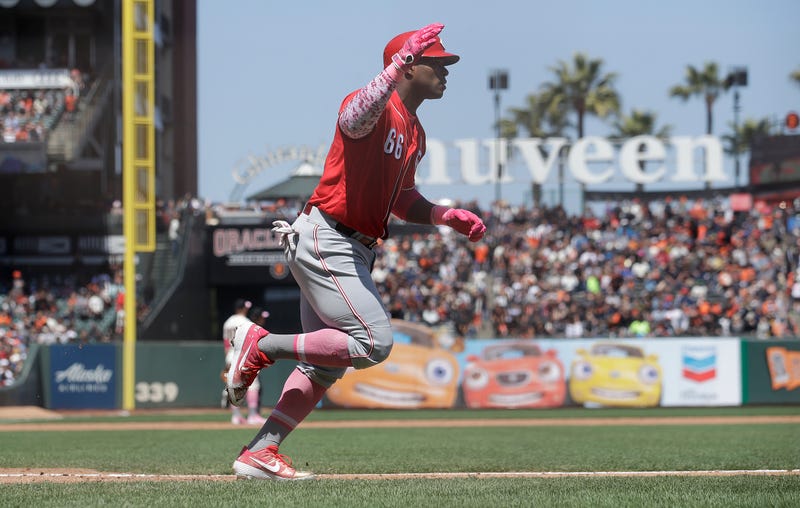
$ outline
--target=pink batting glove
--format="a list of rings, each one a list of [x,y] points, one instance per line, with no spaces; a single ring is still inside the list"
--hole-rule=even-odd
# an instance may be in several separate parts
[[[438,34],[443,30],[444,25],[440,23],[434,23],[424,27],[417,31],[408,38],[402,47],[392,58],[393,62],[401,69],[409,66],[416,62],[426,50],[436,42]]]
[[[462,234],[468,237],[471,242],[476,242],[483,238],[486,228],[482,220],[476,214],[464,209],[455,209],[437,205],[432,209],[432,223],[440,225],[447,225]]]

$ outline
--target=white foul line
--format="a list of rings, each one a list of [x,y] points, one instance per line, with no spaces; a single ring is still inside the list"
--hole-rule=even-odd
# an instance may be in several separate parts
[[[800,475],[800,469],[758,469],[746,470],[737,470],[629,471],[574,471],[530,472],[441,472],[419,473],[387,473],[319,474],[314,477],[321,480],[361,479],[370,480],[445,479],[472,478],[552,478],[575,477],[647,477],[670,476],[747,476],[770,475]],[[97,473],[18,472],[20,473],[0,473],[0,480],[6,479],[35,480],[61,479],[112,480],[197,481],[201,480],[228,481],[237,479],[235,475],[209,474],[205,475],[177,474],[98,473]]]
[[[393,473],[381,474],[377,473],[365,474],[321,474],[315,476],[319,479],[413,479],[436,478],[548,478],[571,477],[645,477],[668,476],[730,476],[753,475],[800,475],[800,469],[760,469],[756,470],[730,470],[668,471],[578,471],[526,472],[443,472],[421,473]]]

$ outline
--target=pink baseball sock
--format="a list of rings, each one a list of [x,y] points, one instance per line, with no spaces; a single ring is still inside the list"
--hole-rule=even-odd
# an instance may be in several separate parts
[[[247,404],[250,414],[250,415],[257,414],[257,411],[259,403],[259,394],[258,390],[249,389],[246,393],[246,398]]]
[[[297,425],[304,420],[322,398],[327,388],[312,381],[298,369],[294,369],[285,382],[281,396],[269,417],[248,447],[253,450],[264,448],[268,446],[278,446]]]
[[[272,362],[281,359],[289,359],[303,361],[314,365],[334,367],[351,367],[352,363],[348,347],[349,336],[343,331],[332,328],[325,328],[308,333],[290,334],[276,334],[270,333],[259,340],[258,345],[261,352]]]
[[[297,360],[316,365],[340,367],[347,367],[352,366],[348,345],[348,336],[345,332],[335,329],[329,328],[307,333],[296,334],[294,342],[294,352]]]

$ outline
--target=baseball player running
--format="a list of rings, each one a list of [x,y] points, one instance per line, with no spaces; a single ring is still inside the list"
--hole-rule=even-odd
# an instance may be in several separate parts
[[[459,56],[446,52],[439,37],[443,24],[431,24],[417,31],[400,34],[387,43],[383,53],[383,69],[368,85],[346,96],[340,107],[336,129],[319,184],[293,225],[277,220],[273,229],[281,237],[289,267],[302,292],[301,305],[302,334],[274,334],[253,323],[238,327],[233,341],[234,357],[227,378],[228,399],[235,405],[241,404],[248,388],[260,370],[283,358],[299,361],[298,367],[289,374],[277,403],[264,425],[232,465],[238,477],[266,479],[295,480],[311,478],[313,473],[295,470],[287,457],[278,453],[279,445],[295,427],[305,419],[327,391],[351,367],[362,370],[384,361],[392,349],[393,337],[389,319],[370,273],[376,254],[373,249],[378,240],[386,237],[390,213],[411,223],[447,225],[474,241],[480,241],[486,229],[481,219],[470,211],[432,204],[415,189],[415,170],[426,149],[426,136],[416,112],[424,100],[441,98],[446,88],[447,66],[458,62]]]

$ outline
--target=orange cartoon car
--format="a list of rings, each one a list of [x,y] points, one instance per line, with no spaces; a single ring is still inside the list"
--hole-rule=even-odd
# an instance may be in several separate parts
[[[534,408],[557,407],[563,405],[566,394],[566,388],[563,365],[553,349],[542,352],[538,345],[530,342],[510,342],[510,343],[486,346],[481,356],[471,355],[467,358],[468,363],[465,369],[462,387],[465,403],[469,408]]]
[[[454,406],[457,398],[459,371],[458,361],[453,353],[437,346],[433,336],[428,330],[421,333],[416,328],[404,327],[393,322],[393,329],[408,334],[414,344],[395,343],[389,357],[383,362],[368,369],[359,370],[351,369],[326,392],[328,401],[335,406],[351,408],[386,408],[403,409],[432,408],[450,408]]]

